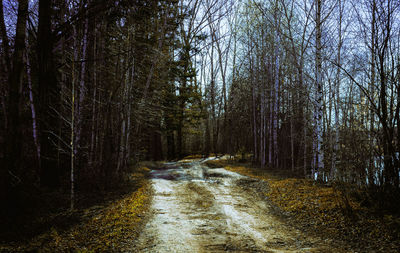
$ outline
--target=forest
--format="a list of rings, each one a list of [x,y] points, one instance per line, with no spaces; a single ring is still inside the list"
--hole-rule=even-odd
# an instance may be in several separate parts
[[[3,228],[14,218],[31,215],[30,208],[43,205],[48,209],[74,210],[82,204],[87,196],[104,194],[124,184],[135,166],[144,161],[177,161],[189,156],[206,158],[225,155],[263,170],[281,171],[299,178],[309,179],[321,184],[362,189],[371,199],[370,206],[398,216],[400,192],[400,2],[396,0],[179,0],[0,0],[0,200],[2,204],[0,215],[5,219]]]

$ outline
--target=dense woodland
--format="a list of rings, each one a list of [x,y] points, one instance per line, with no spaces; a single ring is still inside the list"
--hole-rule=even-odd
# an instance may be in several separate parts
[[[345,182],[368,188],[379,197],[382,206],[393,203],[400,193],[400,135],[400,2],[393,0],[272,0],[268,1],[196,0],[117,0],[0,0],[0,171],[1,201],[12,206],[34,189],[70,192],[72,209],[76,195],[88,191],[104,191],[121,181],[131,166],[141,160],[176,160],[191,154],[221,154],[240,155],[264,168],[277,168],[325,182]]]

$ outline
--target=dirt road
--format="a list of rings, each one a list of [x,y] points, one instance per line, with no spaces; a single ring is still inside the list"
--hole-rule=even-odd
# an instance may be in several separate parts
[[[193,161],[190,162],[167,163],[163,169],[152,171],[152,182],[154,193],[151,210],[152,214],[148,222],[135,245],[134,251],[139,252],[258,252],[338,252],[321,239],[307,237],[301,232],[287,226],[274,215],[267,200],[242,189],[237,185],[247,179],[243,176],[226,170],[222,168],[209,168],[201,161]]]

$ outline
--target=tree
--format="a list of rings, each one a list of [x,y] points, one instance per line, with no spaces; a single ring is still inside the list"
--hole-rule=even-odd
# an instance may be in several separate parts
[[[7,102],[8,108],[7,113],[6,156],[5,161],[8,163],[3,167],[1,172],[3,189],[1,189],[7,198],[9,193],[10,187],[10,182],[9,175],[19,172],[22,153],[21,142],[20,110],[20,88],[22,84],[24,73],[24,54],[26,30],[26,24],[28,16],[28,0],[23,0],[18,2],[18,13],[13,52],[12,57],[12,63],[8,66],[10,70],[8,81],[8,91],[9,97]],[[4,25],[3,9],[0,15],[1,21],[3,48],[6,56],[8,53],[8,40]],[[1,1],[0,3],[1,10],[3,7]]]
[[[41,169],[41,185],[49,187],[57,187],[59,182],[59,169],[56,155],[58,151],[55,143],[57,143],[57,128],[59,119],[56,115],[59,108],[59,87],[55,73],[53,53],[54,38],[51,27],[52,5],[52,1],[48,0],[39,0],[39,19],[38,24],[37,47],[39,96],[38,107],[38,114],[40,137],[41,154],[40,155],[41,159],[40,163]]]
[[[313,176],[318,177],[318,173],[322,171],[324,167],[324,153],[322,145],[323,145],[323,124],[322,120],[323,112],[323,95],[322,72],[322,46],[321,42],[322,28],[321,12],[322,4],[322,0],[316,0],[315,4],[316,6],[316,16],[315,20],[316,28],[316,54],[315,69],[316,73],[315,92],[314,126],[314,149]]]

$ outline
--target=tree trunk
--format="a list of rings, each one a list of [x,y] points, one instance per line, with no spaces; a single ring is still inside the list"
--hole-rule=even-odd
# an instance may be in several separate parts
[[[131,92],[131,88],[133,85],[134,73],[135,68],[134,67],[134,63],[133,61],[132,66],[130,72],[130,76],[128,81],[129,88],[128,86],[127,97],[127,119],[126,128],[125,145],[124,152],[125,150],[124,157],[124,166],[125,166],[129,165],[130,153],[130,146],[131,126],[131,117],[132,111]]]
[[[322,130],[323,126],[323,107],[322,103],[323,97],[322,71],[322,57],[321,34],[322,30],[321,23],[321,10],[322,0],[316,0],[316,88],[315,90],[316,94],[315,109],[314,113],[315,131],[314,141],[315,143],[315,154],[314,177],[318,178],[324,167],[324,155],[322,146],[323,144],[323,134]]]
[[[340,123],[339,118],[340,114],[339,109],[340,103],[340,93],[339,95],[340,87],[341,62],[342,35],[342,22],[343,8],[341,0],[337,3],[339,4],[339,23],[338,30],[339,36],[338,34],[339,39],[337,51],[337,64],[335,86],[333,90],[333,99],[335,103],[335,140],[333,145],[332,160],[330,175],[330,180],[334,180],[336,176],[337,166],[337,154],[339,150],[339,131]]]
[[[293,128],[294,122],[294,113],[293,109],[292,112],[290,116],[290,136],[291,154],[291,166],[292,172],[295,172],[295,162],[294,145],[294,126]],[[293,94],[289,101],[289,103],[291,102],[293,108],[294,102]]]
[[[86,86],[85,82],[86,70],[87,50],[88,44],[88,30],[89,22],[87,17],[86,16],[85,21],[83,35],[81,61],[80,79],[79,84],[79,100],[76,107],[76,134],[75,139],[76,137],[75,144],[76,151],[77,153],[79,148],[80,150],[81,142],[82,124],[83,114],[84,102],[86,95]],[[78,157],[78,161],[80,160]]]
[[[32,84],[31,65],[29,56],[29,52],[26,52],[27,77],[28,81],[29,97],[30,106],[31,110],[33,137],[34,142],[36,150],[39,168],[40,168],[40,144],[38,139],[37,118],[36,113],[33,96]],[[29,49],[29,48],[27,45],[27,49]],[[28,41],[27,44],[28,45]]]
[[[70,164],[71,162],[70,169],[70,209],[72,210],[74,209],[75,195],[75,155],[76,151],[75,140],[76,142],[75,135],[75,81],[75,63],[77,55],[76,37],[75,26],[74,28],[74,60],[73,58],[71,69],[72,67],[72,74],[71,101],[71,113],[70,136]]]
[[[254,151],[253,149],[254,157],[254,161],[258,161],[259,159],[257,144],[257,124],[256,113],[257,115],[256,108],[256,88],[253,79],[253,77],[250,78],[252,85],[252,103],[253,121],[253,139]],[[252,71],[251,72],[252,74]]]
[[[266,137],[266,102],[265,95],[266,97],[265,90],[265,86],[261,88],[260,108],[260,141],[259,139],[260,145],[259,143],[260,151],[260,162],[261,168],[264,168],[266,164]],[[265,85],[263,82],[261,85]]]
[[[8,73],[9,72],[11,68],[10,53],[9,45],[9,41],[5,24],[4,17],[3,6],[3,2],[4,1],[0,0],[0,28],[3,52],[4,56],[4,64],[5,70],[4,68],[5,73]]]
[[[55,188],[59,186],[59,169],[55,155],[57,154],[57,148],[55,139],[57,138],[56,133],[59,119],[54,111],[58,111],[59,103],[59,91],[55,73],[52,49],[53,51],[53,35],[51,29],[51,12],[52,14],[51,0],[39,0],[39,11],[38,34],[37,40],[38,44],[37,52],[38,54],[38,70],[39,92],[39,104],[38,113],[40,136],[41,156],[41,184],[48,187]]]
[[[376,71],[375,73],[376,68],[375,57],[376,57],[375,52],[375,48],[376,26],[376,5],[375,0],[373,0],[372,5],[372,9],[371,32],[371,73],[369,87],[369,93],[372,99],[375,97],[373,95],[375,90],[374,87],[376,79]],[[374,121],[375,116],[375,112],[371,103],[369,112],[370,116],[369,142],[370,148],[370,155],[368,173],[368,177],[369,185],[371,186],[375,184],[374,173],[375,175],[374,154],[374,138],[373,138],[375,119]]]
[[[307,119],[306,115],[307,115],[305,112],[304,119],[304,133],[303,137],[304,145],[303,164],[304,176],[306,177],[308,173],[308,167],[307,150]]]
[[[205,120],[205,146],[204,155],[208,157],[210,153],[211,147],[210,133],[210,129],[209,124],[210,124],[209,119],[209,115],[210,114],[206,113]]]
[[[278,16],[279,16],[278,9],[278,2],[276,2],[276,6],[275,25],[275,45],[274,50],[275,64],[274,87],[273,91],[274,95],[273,98],[273,126],[272,124],[273,129],[272,133],[273,137],[273,159],[272,163],[275,167],[279,167],[278,160],[278,102],[279,80],[280,58],[279,54],[280,52],[279,43],[280,45],[280,37],[279,26],[280,24]]]
[[[2,182],[2,193],[5,198],[9,197],[10,184],[9,179],[9,173],[19,174],[22,151],[20,120],[20,110],[19,106],[20,100],[20,91],[19,89],[22,83],[24,70],[24,60],[23,58],[25,45],[26,27],[26,23],[28,15],[28,0],[19,0],[18,13],[16,30],[15,35],[14,50],[12,58],[12,68],[9,74],[8,91],[9,98],[8,99],[8,105],[6,143],[6,163],[8,164],[1,169]],[[7,41],[3,41],[4,47],[7,47]]]

